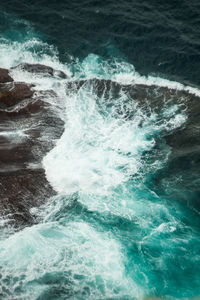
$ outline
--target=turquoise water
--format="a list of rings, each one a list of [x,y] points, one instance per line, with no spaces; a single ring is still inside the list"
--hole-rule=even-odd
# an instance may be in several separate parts
[[[54,104],[65,124],[65,130],[55,147],[44,157],[43,164],[47,178],[58,194],[40,208],[33,208],[31,213],[37,216],[38,224],[13,233],[12,228],[1,229],[0,258],[0,299],[141,299],[152,296],[163,297],[167,299],[191,299],[200,295],[200,273],[199,214],[174,198],[165,197],[154,184],[153,178],[158,170],[165,170],[171,150],[164,140],[164,136],[183,126],[188,117],[187,112],[176,105],[168,105],[159,114],[153,111],[147,112],[125,94],[122,88],[116,99],[112,93],[97,95],[93,82],[89,81],[78,90],[72,91],[66,90],[66,82],[81,79],[110,79],[121,84],[143,83],[149,85],[154,84],[185,89],[181,84],[156,77],[144,77],[137,73],[133,65],[121,59],[104,59],[100,56],[91,53],[83,59],[73,58],[71,63],[60,63],[58,50],[41,41],[42,37],[37,35],[30,24],[21,22],[21,26],[26,29],[17,37],[13,38],[9,30],[0,41],[0,66],[9,68],[21,62],[42,63],[64,71],[68,74],[69,78],[63,81],[53,78],[35,76],[19,70],[13,70],[12,75],[15,80],[36,83],[36,89],[54,89],[58,95]],[[170,183],[166,181],[166,189],[170,190]],[[198,90],[192,89],[198,94]]]

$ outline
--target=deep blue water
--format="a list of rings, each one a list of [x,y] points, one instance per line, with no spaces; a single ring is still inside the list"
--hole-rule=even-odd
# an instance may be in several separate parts
[[[57,192],[57,196],[37,211],[39,223],[5,237],[3,228],[0,249],[0,295],[1,299],[135,299],[143,299],[147,297],[162,297],[166,299],[195,299],[200,297],[200,245],[199,241],[200,229],[199,150],[194,153],[189,151],[180,158],[170,161],[168,159],[172,149],[163,141],[164,131],[173,132],[178,128],[182,128],[189,117],[185,111],[172,105],[166,108],[160,115],[153,112],[148,114],[129,101],[123,93],[115,99],[111,94],[108,99],[99,98],[92,87],[87,85],[74,95],[66,95],[63,86],[58,84],[51,79],[46,79],[40,83],[36,82],[40,87],[46,85],[56,90],[63,104],[65,131],[55,148],[46,156],[43,162],[47,178]],[[74,79],[86,79],[95,78],[115,80],[120,83],[130,83],[133,77],[145,84],[146,80],[142,75],[152,75],[158,85],[162,78],[179,82],[196,88],[197,94],[200,83],[200,2],[195,0],[189,1],[103,1],[22,1],[0,1],[0,66],[9,68],[21,62],[42,63],[64,70]],[[131,105],[132,119],[121,118],[117,113],[122,103],[129,110]],[[21,73],[22,81],[34,80]],[[174,86],[170,81],[165,81],[164,86]],[[196,112],[196,121],[200,116],[200,112]],[[159,139],[159,148],[154,146]],[[197,141],[195,147],[199,148]]]
[[[90,53],[95,53],[106,58],[114,55],[124,59],[133,64],[140,73],[147,74],[152,73],[161,74],[170,78],[195,84],[200,84],[199,78],[200,62],[199,58],[200,50],[200,4],[198,0],[184,1],[160,1],[156,0],[150,1],[140,1],[134,0],[118,2],[112,0],[106,1],[83,0],[83,1],[24,1],[6,1],[2,0],[0,4],[0,11],[14,13],[17,17],[26,19],[34,24],[35,31],[39,34],[43,34],[46,41],[58,47],[61,59],[66,62],[69,58],[68,55],[84,58]],[[5,18],[1,18],[1,22],[4,27],[14,27]]]

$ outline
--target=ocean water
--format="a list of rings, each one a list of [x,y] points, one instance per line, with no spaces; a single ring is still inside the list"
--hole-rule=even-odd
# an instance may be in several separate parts
[[[94,79],[104,82],[110,80],[124,86],[139,84],[172,88],[199,96],[200,10],[198,1],[129,1],[117,2],[84,1],[80,2],[56,1],[0,1],[0,67],[9,68],[23,62],[44,64],[65,72],[69,77],[63,80],[33,75],[22,70],[12,70],[11,74],[15,80],[36,84],[35,89],[56,90],[55,106],[64,122],[64,132],[54,147],[45,157],[42,162],[48,180],[57,194],[39,208],[32,208],[31,213],[37,216],[37,224],[14,232],[5,226],[1,229],[0,250],[0,299],[106,299],[126,300],[159,297],[165,299],[198,299],[200,295],[200,249],[199,160],[188,153],[184,158],[185,165],[177,159],[171,163],[169,159],[173,149],[165,142],[165,137],[183,128],[190,116],[181,105],[169,103],[160,111],[145,109],[129,98],[122,87],[119,93],[108,92],[98,93]],[[76,84],[77,80],[86,80],[80,89],[66,89],[68,82]]]

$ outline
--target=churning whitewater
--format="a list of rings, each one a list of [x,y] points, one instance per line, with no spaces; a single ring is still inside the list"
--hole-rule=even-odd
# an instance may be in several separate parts
[[[171,201],[152,186],[153,174],[166,167],[172,149],[163,138],[184,126],[188,118],[187,110],[182,104],[169,102],[159,110],[143,106],[136,98],[134,102],[125,91],[126,87],[136,84],[169,88],[200,95],[199,90],[160,78],[140,76],[131,64],[117,60],[107,61],[94,54],[90,54],[83,60],[73,59],[71,64],[62,64],[55,49],[37,39],[28,40],[22,43],[1,39],[0,48],[0,67],[10,68],[22,62],[39,63],[61,70],[67,74],[67,79],[51,78],[47,76],[29,73],[21,69],[14,69],[10,72],[14,80],[34,84],[36,90],[51,90],[56,92],[57,96],[43,99],[47,102],[51,102],[59,116],[64,122],[64,131],[61,138],[57,140],[54,147],[45,157],[42,163],[48,180],[57,194],[40,207],[32,208],[30,213],[37,217],[37,224],[16,231],[11,227],[2,227],[0,250],[0,291],[1,299],[95,299],[141,299],[152,296],[165,297],[171,299],[186,299],[200,295],[199,273],[200,269],[199,238],[198,230],[188,221],[193,213],[176,200]],[[26,134],[16,128],[15,136],[23,138]],[[83,81],[82,85],[77,87],[79,81]],[[98,85],[103,85],[99,93]],[[120,91],[115,92],[116,84]],[[111,88],[106,88],[109,83]]]

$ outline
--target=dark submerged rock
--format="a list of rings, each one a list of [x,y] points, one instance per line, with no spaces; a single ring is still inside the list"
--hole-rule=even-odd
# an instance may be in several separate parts
[[[0,84],[3,83],[12,82],[13,80],[9,74],[9,71],[7,69],[1,68],[0,69]]]
[[[23,100],[28,99],[32,97],[34,93],[32,89],[30,88],[33,87],[33,86],[25,84],[26,83],[13,83],[12,86],[8,87],[5,91],[5,87],[0,87],[0,108],[7,108],[15,105],[19,103]]]
[[[9,218],[9,222],[17,227],[36,223],[34,216],[30,212],[31,208],[40,206],[43,203],[51,196],[54,195],[54,192],[49,184],[45,178],[44,170],[41,168],[33,169],[27,168],[20,166],[19,170],[16,168],[5,170],[0,173],[1,204],[1,213],[5,219]]]
[[[55,93],[50,91],[40,92],[33,91],[33,86],[23,83],[12,82],[10,86],[0,86],[0,216],[8,222],[17,227],[25,226],[36,222],[34,215],[30,214],[30,209],[38,206],[45,202],[49,197],[54,195],[55,193],[46,179],[44,171],[41,165],[41,161],[46,153],[51,150],[55,143],[55,140],[59,138],[63,131],[63,123],[56,114],[53,107],[42,100],[47,96],[56,97]]]
[[[64,72],[59,70],[55,70],[51,67],[40,64],[32,64],[26,63],[22,63],[16,66],[11,69],[19,69],[32,73],[37,74],[46,75],[54,77],[58,77],[66,80],[67,76]]]

